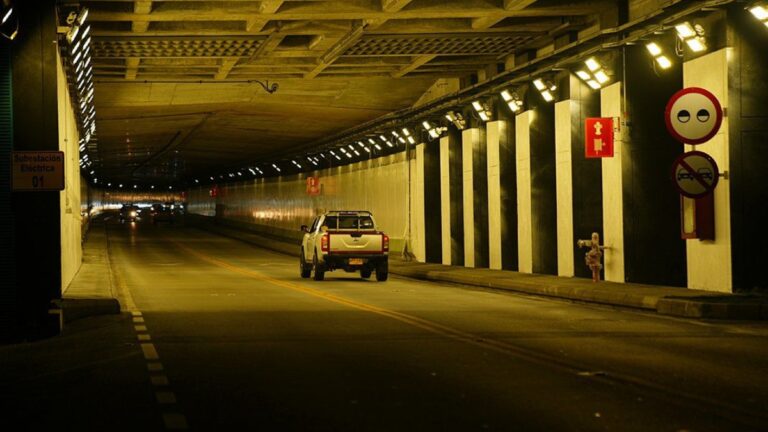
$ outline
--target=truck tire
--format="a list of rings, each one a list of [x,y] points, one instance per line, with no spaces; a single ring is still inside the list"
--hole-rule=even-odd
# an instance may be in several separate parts
[[[380,282],[386,281],[388,278],[388,262],[384,261],[386,262],[379,263],[376,268],[376,280]]]
[[[371,277],[372,273],[372,269],[368,268],[364,268],[360,270],[360,274],[362,279],[368,279]]]
[[[303,250],[302,249],[300,256],[300,274],[302,278],[307,278],[311,277],[312,265],[307,264],[305,258]]]
[[[316,281],[320,281],[324,280],[325,269],[324,269],[322,265],[318,262],[317,254],[315,251],[315,254],[313,258],[313,266],[312,264],[313,279]]]

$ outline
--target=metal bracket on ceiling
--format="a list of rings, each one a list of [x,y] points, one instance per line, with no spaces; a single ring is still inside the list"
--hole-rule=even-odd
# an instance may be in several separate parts
[[[253,82],[257,83],[262,86],[263,89],[267,92],[271,94],[275,93],[278,89],[279,88],[279,84],[274,82],[270,85],[269,81],[267,80],[263,82],[259,80],[248,80],[249,83],[253,83]]]

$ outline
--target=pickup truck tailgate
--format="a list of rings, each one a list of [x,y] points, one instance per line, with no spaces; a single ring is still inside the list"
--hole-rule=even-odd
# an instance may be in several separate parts
[[[341,232],[331,232],[329,235],[329,253],[334,254],[380,254],[384,252],[383,247],[383,234],[379,233],[371,233],[353,232],[349,233]]]

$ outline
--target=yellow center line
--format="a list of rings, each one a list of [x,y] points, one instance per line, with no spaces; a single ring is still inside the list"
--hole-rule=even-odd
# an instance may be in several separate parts
[[[231,271],[281,287],[306,294],[349,307],[387,317],[438,335],[488,349],[505,354],[521,355],[539,361],[544,360],[536,354],[523,351],[519,348],[503,342],[488,339],[425,319],[395,311],[360,302],[316,289],[277,279],[268,276],[260,272],[236,266],[197,251],[174,240],[170,240],[181,249],[202,260]],[[546,359],[549,363],[552,359]]]

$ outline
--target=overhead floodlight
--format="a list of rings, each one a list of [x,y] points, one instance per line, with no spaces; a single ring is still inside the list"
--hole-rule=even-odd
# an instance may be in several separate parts
[[[396,131],[392,131],[392,134],[400,143],[405,144],[406,144],[406,140]]]
[[[9,8],[5,15],[3,16],[2,21],[0,24],[5,24],[11,16],[13,12],[13,8]]]
[[[273,162],[272,166],[279,174],[281,171],[281,169],[274,163]]]
[[[675,28],[679,38],[686,43],[693,52],[699,52],[703,51],[707,48],[704,36],[704,30],[702,26],[696,24],[695,26],[688,22],[684,22],[675,26]]]
[[[554,101],[554,97],[551,93],[557,89],[556,84],[549,80],[544,81],[543,79],[537,79],[532,82],[544,99],[545,101],[550,102]]]
[[[663,55],[663,51],[659,45],[653,42],[651,42],[645,45],[649,52],[654,58],[654,59],[662,69],[667,69],[671,67],[672,63],[669,58]]]
[[[765,6],[760,5],[756,6],[752,6],[749,10],[751,14],[765,25],[768,26],[768,10]]]
[[[459,130],[463,130],[466,128],[467,124],[466,120],[460,112],[454,111],[449,111],[445,114],[445,118],[455,126]]]
[[[505,101],[512,112],[515,113],[522,109],[523,105],[523,101],[516,92],[511,92],[508,90],[503,90],[500,94],[503,100]]]
[[[595,58],[590,58],[585,61],[586,65],[591,72],[595,72],[596,71],[602,67],[599,63]]]
[[[584,70],[578,70],[575,74],[591,88],[596,90],[601,88],[603,84],[607,83],[610,79],[609,76],[604,67],[596,58],[592,57],[584,61],[588,71]]]
[[[485,102],[477,101],[473,101],[472,106],[475,110],[482,121],[488,121],[493,117],[493,113],[489,106]]]
[[[438,125],[434,125],[428,121],[424,120],[422,124],[424,128],[428,133],[429,137],[432,139],[436,139],[440,137],[448,128]]]
[[[381,151],[382,149],[382,147],[377,143],[375,143],[374,146],[377,150]]]
[[[411,144],[415,144],[416,142],[415,138],[414,138],[409,129],[404,127],[402,130],[403,135],[406,137],[407,141]]]
[[[290,161],[294,164],[297,168],[302,169],[302,166],[295,160]]]
[[[383,135],[380,135],[379,137],[381,141],[387,144],[387,146],[391,148],[395,146]]]

